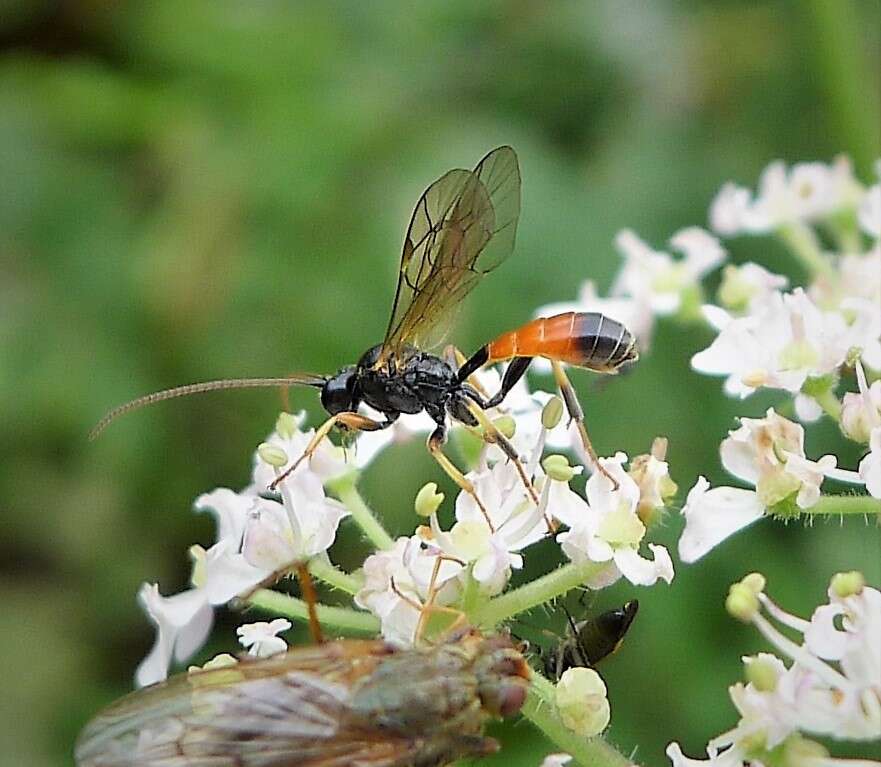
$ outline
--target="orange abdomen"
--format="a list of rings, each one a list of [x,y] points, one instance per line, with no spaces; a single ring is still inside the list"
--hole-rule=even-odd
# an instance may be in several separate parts
[[[619,322],[596,312],[569,312],[548,318],[536,319],[514,330],[501,335],[487,346],[488,363],[502,361],[515,357],[542,357],[602,372],[615,372],[622,364],[636,359],[635,341],[631,333]]]

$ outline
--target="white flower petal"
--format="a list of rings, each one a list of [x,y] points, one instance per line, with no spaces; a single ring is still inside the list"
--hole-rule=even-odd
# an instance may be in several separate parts
[[[881,498],[881,426],[873,428],[870,437],[870,452],[863,458],[858,467],[859,475],[865,485],[868,492],[875,498]]]
[[[668,583],[672,581],[674,574],[672,561],[665,547],[651,544],[649,547],[655,559],[651,560],[641,557],[636,549],[627,547],[621,547],[615,550],[614,559],[616,565],[626,579],[635,585],[649,586],[661,579]]]
[[[678,545],[679,557],[689,563],[696,561],[725,539],[761,518],[764,513],[764,508],[754,491],[729,487],[718,487],[710,489],[708,481],[701,476],[690,491],[682,512],[686,519],[686,526]]]

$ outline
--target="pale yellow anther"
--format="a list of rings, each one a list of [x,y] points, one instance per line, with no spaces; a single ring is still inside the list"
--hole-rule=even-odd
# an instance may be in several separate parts
[[[731,586],[725,604],[726,610],[734,617],[743,622],[749,623],[758,612],[760,607],[756,592],[742,581]]]
[[[866,583],[864,575],[858,571],[838,572],[832,577],[830,586],[833,593],[840,598],[846,598],[860,593],[863,589]]]
[[[561,398],[557,396],[552,396],[542,409],[541,420],[542,425],[545,429],[550,430],[554,429],[561,421],[564,411],[564,404]]]
[[[760,388],[768,381],[768,374],[766,370],[762,369],[757,369],[746,373],[740,378],[743,384],[751,388]]]
[[[288,462],[288,457],[286,452],[279,446],[264,442],[259,445],[257,449],[258,455],[262,461],[271,466],[278,468],[284,467]]]
[[[277,418],[275,430],[278,435],[285,439],[290,439],[299,429],[298,419],[290,413],[286,412],[281,412]]]
[[[516,423],[513,417],[509,415],[503,415],[496,418],[492,421],[493,425],[505,438],[510,439],[514,436],[516,429]]]
[[[414,504],[415,510],[417,515],[425,517],[429,517],[436,512],[445,498],[444,493],[437,493],[437,484],[433,482],[429,482],[422,487],[417,493]]]
[[[568,460],[565,456],[558,454],[548,455],[541,463],[547,476],[554,480],[564,482],[568,482],[575,476],[576,472],[569,464]]]
[[[766,579],[764,575],[758,572],[751,572],[742,579],[741,583],[752,591],[757,595],[760,593],[764,592],[766,585]]]

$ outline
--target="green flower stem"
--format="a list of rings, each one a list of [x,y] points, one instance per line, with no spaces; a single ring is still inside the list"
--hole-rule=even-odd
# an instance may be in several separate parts
[[[583,767],[626,767],[635,763],[621,753],[599,736],[587,739],[579,736],[564,726],[556,714],[554,701],[555,693],[555,685],[538,674],[533,674],[527,699],[521,712],[552,741],[557,748],[573,756],[575,762]]]
[[[351,513],[352,518],[362,530],[367,538],[379,550],[389,550],[394,546],[394,542],[365,502],[356,488],[354,481],[348,481],[337,486],[336,490],[341,501]]]
[[[853,495],[823,495],[816,504],[805,511],[805,513],[815,515],[866,515],[881,514],[881,500],[867,495],[863,496]]]
[[[539,578],[502,595],[477,608],[471,617],[474,624],[483,628],[492,628],[513,616],[548,602],[583,584],[594,577],[609,564],[588,562],[583,564],[569,563]]]
[[[379,619],[369,613],[356,611],[348,608],[334,607],[318,604],[317,611],[319,621],[323,626],[349,633],[377,634],[380,629]],[[274,615],[299,620],[308,620],[308,607],[303,600],[268,589],[260,589],[250,596],[247,601],[251,606]]]
[[[815,400],[820,405],[824,412],[837,422],[840,418],[841,410],[841,403],[835,395],[831,388],[814,396]]]
[[[822,253],[820,245],[812,229],[800,222],[796,222],[777,229],[778,235],[810,273],[815,277],[823,277],[833,285],[837,283],[839,278],[833,266]]]
[[[344,572],[335,566],[324,557],[316,557],[308,562],[308,569],[313,576],[327,584],[350,595],[354,595],[363,586],[362,579]]]

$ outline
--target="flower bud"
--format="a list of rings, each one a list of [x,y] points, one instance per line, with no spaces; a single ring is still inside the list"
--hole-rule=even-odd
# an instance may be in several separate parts
[[[843,599],[860,593],[863,589],[865,585],[865,577],[860,571],[853,571],[836,573],[831,579],[830,590],[838,597]]]
[[[552,396],[542,409],[541,420],[542,425],[545,429],[550,430],[554,429],[560,422],[562,418],[564,410],[564,404],[559,396]]]
[[[422,487],[417,493],[414,504],[415,510],[417,515],[425,517],[429,517],[435,513],[445,498],[444,493],[437,493],[437,484],[433,482],[429,482]]]
[[[279,446],[264,442],[259,445],[257,449],[257,453],[261,460],[271,466],[278,468],[285,466],[289,460],[285,451]]]
[[[751,590],[757,595],[765,591],[766,584],[766,580],[765,576],[758,572],[754,572],[749,574],[742,579],[741,583]]]
[[[278,435],[284,439],[290,439],[299,429],[299,419],[291,413],[285,412],[281,412],[278,417],[276,423],[275,430]]]
[[[509,415],[504,415],[496,418],[492,422],[495,427],[502,435],[508,439],[510,439],[514,436],[516,428],[516,423],[513,417]]]
[[[734,617],[739,620],[746,623],[750,622],[759,610],[759,603],[757,597],[756,592],[742,581],[731,586],[725,604],[726,610]]]
[[[581,737],[590,737],[600,734],[608,725],[610,718],[610,708],[607,696],[606,684],[595,670],[584,667],[576,667],[567,670],[556,686],[555,701],[561,721],[569,729]]]
[[[551,479],[563,482],[568,482],[575,476],[576,472],[569,464],[568,460],[565,456],[558,454],[554,454],[546,457],[541,463],[546,473]]]

